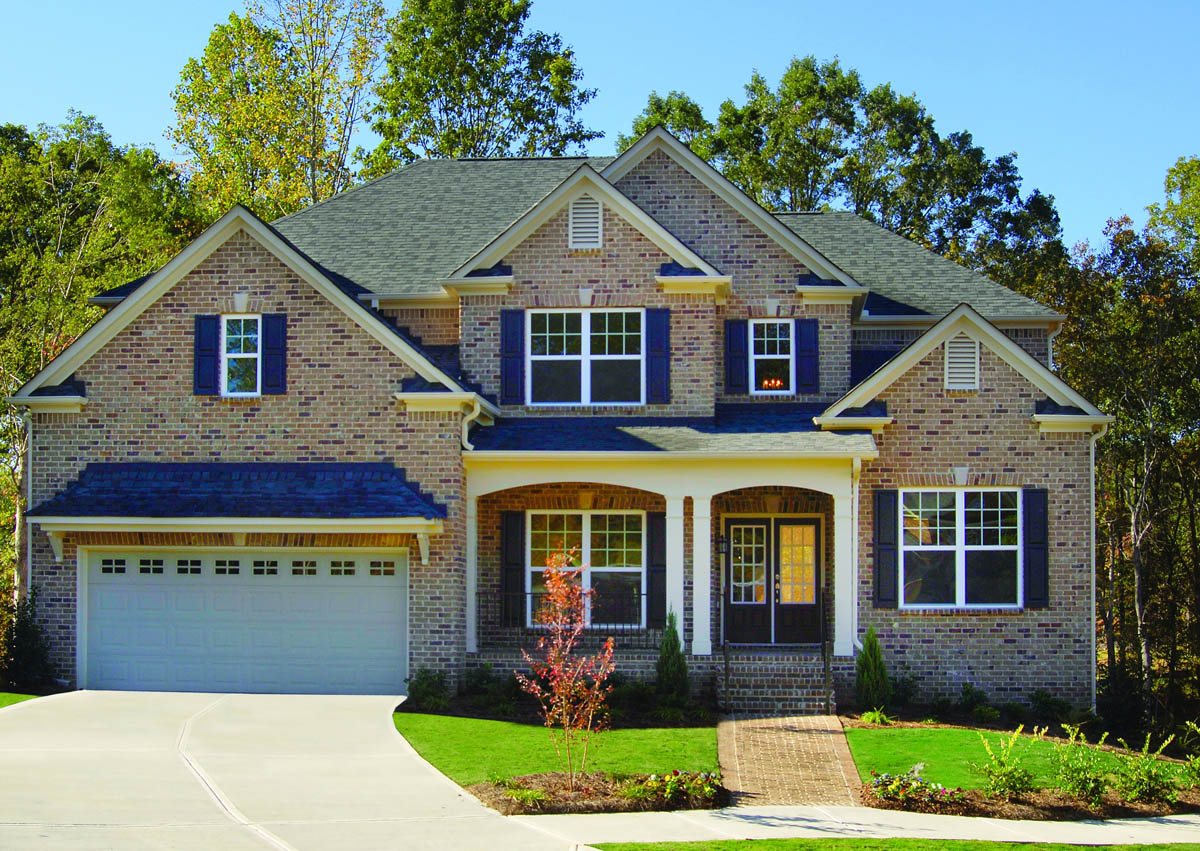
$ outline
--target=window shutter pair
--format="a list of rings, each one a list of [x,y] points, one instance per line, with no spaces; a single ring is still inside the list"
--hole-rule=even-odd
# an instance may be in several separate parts
[[[195,315],[194,320],[194,395],[220,395],[220,315]],[[280,395],[286,393],[287,329],[287,319],[285,314],[264,314],[261,319],[260,340],[262,383],[260,390],[262,395]]]
[[[725,391],[727,395],[747,395],[750,391],[750,324],[748,319],[730,319],[725,321]],[[814,318],[798,318],[794,320],[793,347],[796,371],[796,393],[819,393],[819,321]]]
[[[500,401],[502,405],[525,405],[525,311],[521,309],[502,309],[501,313],[500,332]],[[670,402],[670,310],[665,308],[646,308],[645,315],[646,399],[648,404],[666,404]]]
[[[1023,533],[1022,537],[1023,563],[1024,608],[1039,609],[1049,607],[1048,532],[1048,490],[1044,488],[1026,488],[1022,493]],[[875,608],[898,608],[900,590],[898,586],[899,562],[899,521],[898,491],[894,489],[879,489],[874,492],[874,532],[873,536],[874,564],[873,577]]]

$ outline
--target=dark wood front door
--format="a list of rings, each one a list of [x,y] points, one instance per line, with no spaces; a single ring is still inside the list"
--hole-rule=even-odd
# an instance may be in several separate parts
[[[727,518],[725,522],[726,553],[724,600],[726,641],[739,644],[805,644],[821,642],[821,546],[819,521],[815,518],[758,517],[754,518]]]

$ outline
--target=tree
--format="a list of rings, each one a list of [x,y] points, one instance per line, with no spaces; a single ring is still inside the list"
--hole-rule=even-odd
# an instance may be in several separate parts
[[[617,138],[617,151],[622,152],[656,126],[662,125],[700,156],[707,159],[711,156],[712,135],[715,128],[704,116],[701,106],[681,91],[672,91],[664,98],[654,91],[649,95],[646,108],[633,121],[632,134],[628,136],[618,133]]]
[[[390,37],[386,47],[387,72],[376,89],[379,100],[372,127],[383,139],[366,160],[366,172],[375,176],[420,157],[471,157],[561,155],[603,134],[585,127],[578,117],[579,110],[592,99],[596,90],[581,88],[582,75],[573,52],[558,35],[525,30],[531,0],[406,0],[389,26]]]
[[[1148,209],[1150,216],[1149,223],[1156,235],[1170,243],[1174,248],[1188,256],[1195,267],[1200,267],[1200,157],[1180,157],[1168,171],[1164,181],[1166,199],[1160,204],[1153,204]]]

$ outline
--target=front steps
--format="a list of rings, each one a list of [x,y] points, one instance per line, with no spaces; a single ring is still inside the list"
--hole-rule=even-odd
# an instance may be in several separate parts
[[[825,661],[819,648],[745,648],[731,647],[713,658],[721,666],[717,673],[718,694],[725,710],[737,714],[778,716],[799,715],[825,715],[837,712],[831,683],[827,676]]]

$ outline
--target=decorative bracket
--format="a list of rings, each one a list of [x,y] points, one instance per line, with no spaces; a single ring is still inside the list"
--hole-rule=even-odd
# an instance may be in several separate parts
[[[429,535],[425,533],[419,533],[416,535],[420,554],[421,564],[428,567],[429,561]]]

